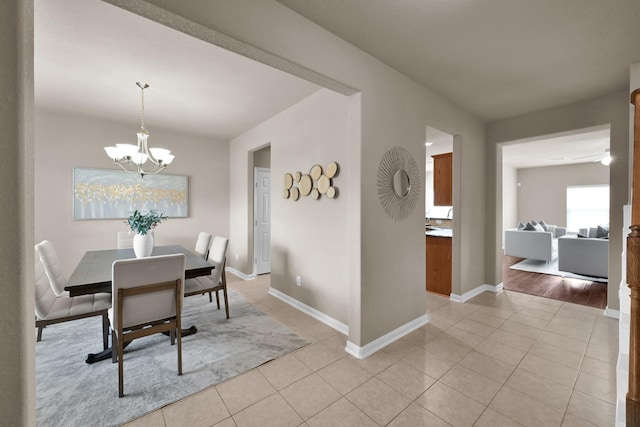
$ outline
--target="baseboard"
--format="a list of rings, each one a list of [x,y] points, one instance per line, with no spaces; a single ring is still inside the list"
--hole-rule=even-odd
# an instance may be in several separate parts
[[[465,293],[461,295],[454,294],[450,294],[450,300],[455,302],[464,303],[469,300],[473,298],[486,291],[492,292],[496,293],[503,290],[503,284],[501,283],[497,285],[491,285],[485,284],[477,287],[472,290]]]
[[[607,317],[608,317],[620,320],[620,312],[619,310],[611,309],[608,307],[606,307],[604,311],[604,315]]]
[[[345,324],[323,313],[318,310],[303,303],[271,287],[269,288],[269,294],[275,297],[318,320],[341,333],[348,336],[349,330],[348,325]]]
[[[430,318],[429,314],[424,314],[424,315],[407,323],[377,339],[361,347],[347,340],[347,344],[345,351],[351,355],[359,359],[363,359],[392,343],[404,336],[429,322]]]
[[[245,274],[238,270],[232,267],[227,267],[226,266],[225,271],[233,274],[239,277],[244,280],[254,280],[257,276],[254,274],[249,275]]]

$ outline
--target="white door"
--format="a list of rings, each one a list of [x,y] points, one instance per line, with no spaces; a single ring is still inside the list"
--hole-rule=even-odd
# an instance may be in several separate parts
[[[270,273],[270,173],[270,169],[256,167],[254,170],[254,272],[256,275],[261,274]]]

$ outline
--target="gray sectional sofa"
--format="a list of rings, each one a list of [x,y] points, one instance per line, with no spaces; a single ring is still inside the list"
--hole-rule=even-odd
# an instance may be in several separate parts
[[[505,230],[505,242],[504,251],[505,255],[523,258],[529,258],[549,262],[557,258],[558,250],[557,238],[566,234],[566,228],[562,227],[550,226],[552,231],[533,231],[517,229],[513,229]]]
[[[608,278],[608,255],[609,243],[608,239],[600,238],[584,238],[573,235],[567,235],[558,239],[558,270],[589,276]]]

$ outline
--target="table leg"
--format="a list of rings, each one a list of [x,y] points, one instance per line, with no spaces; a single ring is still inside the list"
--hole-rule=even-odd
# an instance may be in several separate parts
[[[182,337],[184,337],[192,335],[196,333],[197,333],[197,327],[194,325],[193,325],[186,329],[182,329]],[[168,332],[162,332],[164,335],[169,336],[170,336],[170,333]]]
[[[98,353],[89,353],[85,362],[88,364],[96,363],[96,362],[112,358],[112,347],[110,347]],[[133,341],[128,341],[130,342],[125,342],[123,348],[125,348]]]

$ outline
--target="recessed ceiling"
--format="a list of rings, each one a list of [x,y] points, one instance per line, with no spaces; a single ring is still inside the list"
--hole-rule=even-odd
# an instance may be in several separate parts
[[[504,163],[517,169],[534,167],[555,166],[583,163],[598,162],[607,154],[610,146],[610,133],[608,128],[602,128],[591,130],[579,131],[571,134],[541,139],[523,143],[516,143],[504,146],[502,154]],[[617,159],[624,161],[626,159]]]
[[[35,102],[38,107],[139,124],[140,90],[134,82],[142,81],[151,85],[145,92],[145,121],[149,129],[168,128],[213,138],[228,140],[273,116],[317,91],[321,87],[179,32],[99,0],[36,0],[34,7],[34,48]]]
[[[629,65],[640,62],[640,0],[595,1],[521,0],[430,0],[408,1],[371,0],[277,0],[282,4],[356,46],[418,82],[451,100],[486,122],[580,101],[629,88]]]

